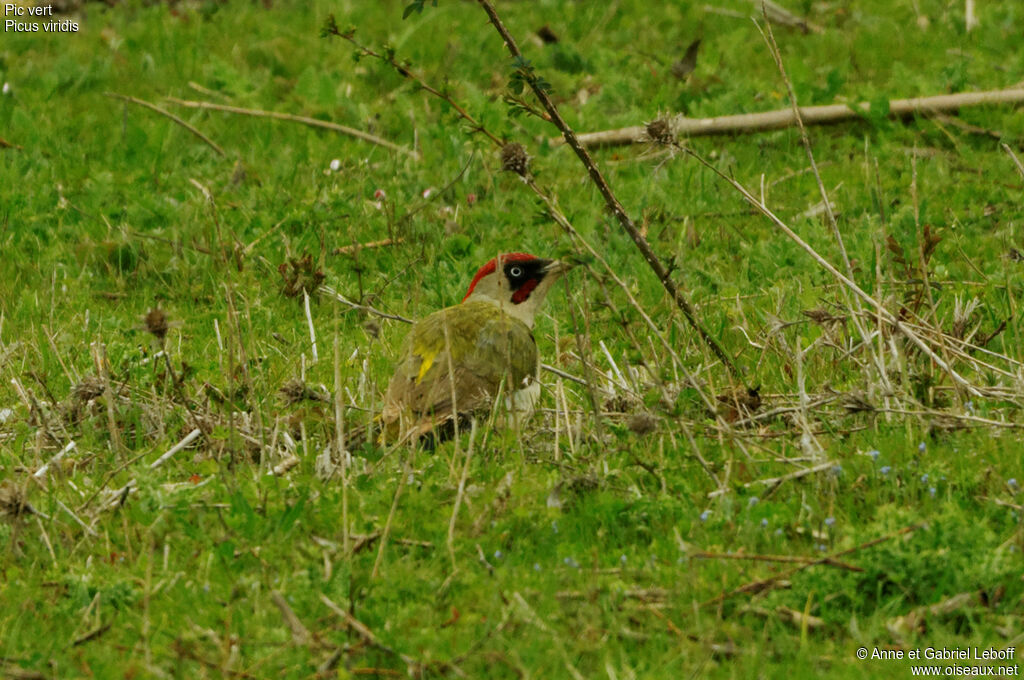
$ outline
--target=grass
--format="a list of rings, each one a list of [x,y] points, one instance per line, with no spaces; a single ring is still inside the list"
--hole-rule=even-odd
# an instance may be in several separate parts
[[[16,147],[0,148],[0,523],[0,667],[9,677],[270,677],[442,675],[476,677],[907,677],[911,661],[858,661],[855,649],[1019,647],[1024,599],[1021,440],[1021,179],[999,139],[1021,156],[1024,119],[1012,106],[964,109],[956,119],[885,120],[880,103],[864,121],[811,130],[814,150],[860,284],[895,310],[913,308],[932,327],[988,339],[986,359],[1010,376],[963,359],[955,365],[985,396],[958,395],[947,376],[886,327],[882,335],[889,390],[859,339],[837,283],[715,176],[686,155],[649,147],[595,152],[615,192],[763,401],[758,413],[793,409],[745,426],[712,420],[697,395],[729,392],[729,376],[683,320],[568,150],[547,142],[558,131],[532,115],[509,117],[503,100],[513,65],[477,6],[448,0],[402,21],[403,2],[84,4],[71,35],[5,33],[0,51],[0,137]],[[599,248],[684,362],[678,366],[592,258],[552,292],[536,332],[545,362],[585,377],[579,348],[607,391],[596,416],[586,388],[546,373],[542,409],[521,434],[501,429],[477,435],[449,551],[449,529],[470,438],[427,452],[354,451],[347,482],[317,474],[335,433],[332,399],[285,400],[279,390],[292,381],[333,395],[337,369],[351,426],[378,403],[407,326],[313,296],[309,313],[318,338],[315,362],[302,298],[284,296],[278,267],[311,255],[308,270],[350,299],[412,319],[459,300],[475,268],[501,250],[580,256],[540,202],[448,105],[342,41],[317,37],[329,13],[375,51],[387,46],[499,136],[525,144],[538,180],[584,237]],[[743,1],[661,8],[626,0],[616,3],[500,3],[498,9],[575,130],[631,126],[669,112],[712,116],[788,107],[783,83]],[[800,104],[864,101],[1008,87],[1024,80],[1018,30],[1024,9],[1012,3],[981,4],[977,29],[966,33],[958,2],[793,4],[825,31],[775,29]],[[691,139],[689,146],[748,187],[765,186],[769,206],[831,262],[840,262],[797,132]],[[420,159],[307,126],[176,107],[165,95],[303,115],[359,128],[419,152]],[[225,158],[165,117],[109,96],[111,91],[168,107],[225,148]],[[697,555],[731,553],[813,560],[845,551],[839,565],[757,561]],[[696,71],[681,81],[669,69],[702,36]],[[150,464],[199,425],[205,436],[158,467]],[[165,339],[148,332],[144,316],[156,307],[169,319]],[[401,243],[337,256],[333,249],[387,238]],[[72,439],[77,446],[38,480],[32,474]],[[617,386],[602,341],[619,370],[637,378],[630,390]],[[821,471],[774,485],[762,481],[825,463]],[[529,37],[547,23],[560,40],[547,46]],[[773,576],[785,577],[759,592],[734,590]],[[807,310],[823,310],[844,320],[811,320]],[[955,311],[973,297],[980,304],[969,316]],[[928,247],[924,224],[943,239]],[[812,408],[801,411],[801,379]]]

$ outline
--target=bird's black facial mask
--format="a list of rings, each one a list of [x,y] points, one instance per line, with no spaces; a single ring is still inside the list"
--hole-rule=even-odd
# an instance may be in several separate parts
[[[512,300],[513,304],[519,304],[527,300],[532,292],[545,276],[547,267],[552,260],[538,258],[527,261],[516,261],[508,262],[503,265],[503,270],[513,292]]]

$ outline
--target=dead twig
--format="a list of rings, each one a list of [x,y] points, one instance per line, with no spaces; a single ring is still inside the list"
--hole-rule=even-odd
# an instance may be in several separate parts
[[[809,468],[805,468],[779,477],[769,478],[758,480],[744,484],[744,488],[751,488],[758,484],[769,486],[773,488],[787,481],[797,479],[833,468],[837,464],[833,461],[827,461],[818,465]],[[713,498],[728,493],[729,489],[723,488],[708,493],[708,497]]]
[[[360,250],[377,248],[400,244],[404,242],[404,238],[395,238],[397,239],[386,238],[386,239],[370,242],[337,247],[333,250],[331,254],[336,255],[352,254]]]
[[[291,633],[293,643],[300,646],[305,646],[309,645],[312,639],[310,632],[294,612],[282,594],[278,591],[273,591],[271,594],[272,601],[278,608],[281,612],[283,618]]]
[[[758,554],[726,553],[701,552],[689,553],[689,557],[705,559],[743,560],[773,562],[807,564],[820,562],[820,558],[797,556]],[[823,564],[855,572],[864,572],[864,568],[829,558]]]
[[[687,137],[752,133],[783,129],[797,125],[797,117],[791,108],[772,111],[697,119],[675,116],[668,119],[670,127],[676,137]],[[954,112],[961,108],[989,104],[1024,104],[1024,89],[1007,89],[893,100],[889,101],[888,118],[901,119],[916,115],[928,116],[940,112]],[[834,124],[863,118],[871,109],[869,102],[800,107],[799,113],[805,125],[817,125]],[[645,124],[618,129],[580,134],[578,138],[580,144],[587,148],[595,148],[650,143]],[[551,144],[565,143],[561,137],[551,139]]]
[[[178,99],[173,97],[166,97],[167,102],[185,107],[220,111],[228,113],[281,120],[329,130],[360,139],[418,159],[418,154],[414,151],[369,133],[339,124],[327,121],[297,115],[217,104],[210,102]]]
[[[371,629],[348,612],[329,599],[326,595],[320,593],[320,600],[352,630],[367,644],[400,659],[406,665],[410,672],[410,677],[417,677],[417,671],[423,667],[421,663],[408,655],[393,649],[382,642]]]
[[[710,599],[700,604],[701,609],[724,601],[742,593],[757,593],[772,588],[777,582],[786,580],[793,575],[814,566],[826,563],[868,548],[925,527],[923,524],[916,524],[868,541],[856,546],[801,565],[766,578],[748,583]]]
[[[168,118],[188,131],[212,148],[216,153],[222,157],[226,155],[225,151],[221,147],[192,125],[170,112],[158,106],[147,101],[130,96],[111,92],[105,92],[106,96],[123,100],[149,109]]]

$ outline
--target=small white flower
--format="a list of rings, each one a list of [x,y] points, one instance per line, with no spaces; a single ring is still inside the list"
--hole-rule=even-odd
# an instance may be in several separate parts
[[[429,199],[433,192],[433,188],[428,188],[424,190],[423,189],[422,196],[423,199]]]
[[[9,82],[4,82],[2,88],[2,94],[7,95],[11,93],[11,88]]]
[[[341,163],[339,159],[332,159],[329,165],[331,171],[336,172],[340,169]]]

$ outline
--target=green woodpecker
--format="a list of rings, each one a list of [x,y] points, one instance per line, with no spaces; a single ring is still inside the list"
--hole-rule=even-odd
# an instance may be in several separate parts
[[[403,351],[387,390],[381,415],[382,441],[410,441],[436,433],[443,437],[453,429],[453,421],[491,410],[498,393],[506,395],[505,405],[514,417],[522,418],[531,412],[540,392],[538,350],[532,332],[535,314],[551,286],[570,267],[564,262],[540,258],[524,253],[507,253],[489,261],[477,271],[462,302],[436,312],[414,324],[406,339]]]

